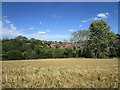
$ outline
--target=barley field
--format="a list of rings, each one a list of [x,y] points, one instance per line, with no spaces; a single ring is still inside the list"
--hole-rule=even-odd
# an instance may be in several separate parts
[[[117,88],[118,86],[118,60],[117,58],[111,59],[95,59],[77,58],[70,58],[66,59],[47,59],[29,60],[22,60],[16,61],[18,60],[10,61],[2,61],[2,88]]]

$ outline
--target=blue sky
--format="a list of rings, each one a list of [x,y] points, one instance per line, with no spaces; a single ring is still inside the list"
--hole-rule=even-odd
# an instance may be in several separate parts
[[[3,37],[6,37],[13,38],[19,35],[21,35],[25,36],[29,38],[34,38],[42,40],[63,41],[61,40],[65,39],[69,40],[73,31],[84,30],[88,29],[91,22],[99,19],[103,19],[108,22],[108,23],[111,27],[111,31],[115,32],[113,33],[118,33],[118,6],[117,2],[93,2],[49,2],[5,2],[3,3],[2,4],[2,14],[3,34],[2,32]]]

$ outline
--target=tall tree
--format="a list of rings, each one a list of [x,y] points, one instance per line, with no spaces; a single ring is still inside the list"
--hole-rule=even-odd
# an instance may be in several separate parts
[[[95,21],[91,23],[89,29],[90,29],[90,33],[88,43],[88,50],[90,50],[91,57],[107,57],[109,53],[109,48],[110,50],[109,45],[109,44],[114,34],[110,31],[110,27],[111,28],[106,21],[102,20],[97,20],[99,21]]]
[[[84,41],[88,39],[89,30],[79,30],[81,31],[76,31],[72,33],[72,38],[70,38],[70,41],[73,42],[77,42],[81,44],[82,46],[83,42]]]
[[[73,44],[74,42],[78,43],[78,44],[81,48],[80,52],[82,53],[78,53],[80,54],[77,56],[79,56],[83,55],[84,57],[83,52],[84,50],[85,52],[87,44],[86,41],[88,40],[88,36],[90,33],[90,31],[88,30],[79,30],[81,31],[76,31],[72,33],[72,38],[70,38],[70,40]]]
[[[115,41],[116,49],[117,57],[120,57],[120,34],[116,34],[116,43]]]

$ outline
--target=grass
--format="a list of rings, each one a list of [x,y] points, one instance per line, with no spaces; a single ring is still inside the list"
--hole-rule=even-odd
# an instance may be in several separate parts
[[[45,59],[35,60],[9,61],[3,61],[2,64],[2,87],[5,88],[117,88],[118,86],[118,60],[116,59],[98,59],[74,58],[71,58],[67,59]]]

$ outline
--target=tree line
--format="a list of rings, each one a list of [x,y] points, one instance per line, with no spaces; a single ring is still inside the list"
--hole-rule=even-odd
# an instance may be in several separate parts
[[[64,48],[59,46],[51,47],[48,45],[53,41],[46,42],[48,43],[43,44],[41,40],[37,40],[33,38],[31,39],[27,39],[27,38],[23,36],[19,36],[13,39],[7,39],[7,38],[2,40],[2,51],[3,57],[2,55],[3,60],[14,60],[29,59],[50,58],[65,58],[76,57],[80,57],[80,49],[73,47],[74,48],[68,47],[70,48]],[[61,43],[63,42],[58,42]]]
[[[71,44],[77,43],[79,44],[81,48],[72,47],[64,48],[56,46],[57,47],[50,47],[49,44],[54,41],[48,41],[47,43],[43,44],[41,40],[33,39],[35,38],[28,39],[28,38],[24,36],[20,36],[11,39],[5,38],[2,39],[2,59],[5,60],[14,60],[29,59],[33,59],[50,58],[70,58],[77,57],[96,58],[107,58],[116,57],[120,57],[120,34],[115,34],[109,30],[111,28],[106,21],[102,20],[97,20],[99,21],[93,21],[90,25],[88,30],[83,30],[77,31],[72,33],[72,37],[70,38]],[[64,42],[60,42],[58,43],[62,43]]]

